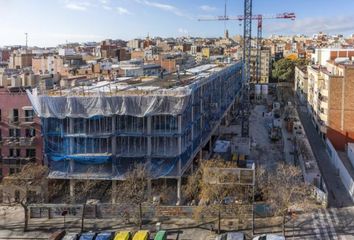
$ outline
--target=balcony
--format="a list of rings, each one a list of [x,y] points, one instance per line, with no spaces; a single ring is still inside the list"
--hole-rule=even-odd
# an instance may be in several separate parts
[[[321,120],[325,123],[328,121],[328,117],[327,114],[320,112],[319,116]]]
[[[34,145],[35,143],[35,137],[20,137],[19,142],[19,146],[22,147],[29,147]]]
[[[328,102],[326,101],[320,101],[319,105],[320,107],[321,108],[325,110],[323,111],[327,111],[328,109]]]
[[[30,147],[35,145],[35,137],[6,137],[8,138],[3,138],[3,144],[10,147]]]
[[[323,125],[320,126],[320,131],[325,134],[327,133],[327,127]]]
[[[321,89],[320,92],[321,95],[325,97],[328,97],[328,93],[329,95],[328,90],[329,89]]]
[[[6,157],[2,157],[2,165],[7,167],[16,168],[23,166],[29,163],[35,162],[36,160],[36,158],[34,157],[24,157],[12,156],[8,156]]]
[[[7,122],[8,122],[8,125],[13,126],[19,126],[20,122],[18,118],[9,118]]]

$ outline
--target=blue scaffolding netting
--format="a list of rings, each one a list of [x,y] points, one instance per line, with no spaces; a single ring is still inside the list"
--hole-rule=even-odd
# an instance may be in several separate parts
[[[55,178],[87,177],[97,179],[123,179],[126,172],[138,163],[145,164],[150,168],[152,178],[171,177],[178,177],[205,140],[209,137],[211,133],[227,110],[233,103],[241,87],[242,65],[238,62],[206,76],[197,76],[195,81],[185,86],[172,89],[155,91],[151,94],[117,96],[100,92],[88,96],[72,95],[61,96],[51,95],[41,95],[35,92],[26,91],[34,108],[41,119],[43,136],[45,145],[45,156],[50,168],[50,177]]]

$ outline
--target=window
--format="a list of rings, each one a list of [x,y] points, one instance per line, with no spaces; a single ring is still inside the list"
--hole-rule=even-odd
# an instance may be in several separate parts
[[[20,155],[20,149],[9,149],[9,156],[12,157],[19,157]]]
[[[34,128],[27,128],[29,129],[25,129],[25,137],[35,137],[36,133]]]
[[[0,142],[2,139],[2,132],[0,128]]]
[[[15,173],[16,173],[16,169],[14,168],[10,168],[9,171],[10,176],[11,175]]]
[[[34,116],[34,111],[32,110],[25,110],[25,122],[33,122]]]
[[[26,149],[26,157],[28,158],[32,158],[36,156],[36,150],[34,149]]]
[[[3,175],[2,172],[2,168],[0,168],[0,179]],[[0,199],[2,197],[1,193],[0,195]]]
[[[20,137],[20,129],[14,128],[10,128],[9,131],[9,137]]]
[[[12,116],[13,123],[14,122],[19,122],[19,113],[18,109],[13,109]]]
[[[0,123],[2,119],[1,109],[0,110]]]

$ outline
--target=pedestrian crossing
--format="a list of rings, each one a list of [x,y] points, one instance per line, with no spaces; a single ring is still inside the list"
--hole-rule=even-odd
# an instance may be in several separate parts
[[[314,238],[310,238],[312,239],[329,240],[347,240],[345,236],[338,236],[335,227],[339,225],[339,220],[337,214],[337,209],[333,208],[329,209],[319,209],[311,214],[312,222],[312,228],[314,232]]]

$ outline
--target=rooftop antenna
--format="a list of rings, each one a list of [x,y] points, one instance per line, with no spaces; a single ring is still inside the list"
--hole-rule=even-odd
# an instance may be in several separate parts
[[[26,39],[26,51],[28,48],[28,33],[25,33]]]

